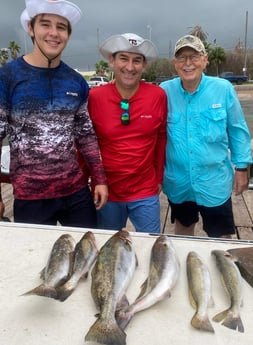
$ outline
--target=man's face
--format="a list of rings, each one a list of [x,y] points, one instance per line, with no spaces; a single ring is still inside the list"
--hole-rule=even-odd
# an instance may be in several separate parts
[[[113,56],[111,56],[110,61],[110,65],[114,72],[116,82],[121,88],[130,90],[135,89],[138,85],[142,75],[146,67],[147,63],[143,55],[134,53],[124,52],[118,52]]]
[[[69,25],[68,20],[60,16],[52,14],[41,14],[36,16],[33,25],[29,24],[29,32],[30,36],[34,38],[35,50],[38,45],[42,51],[50,58],[55,56],[61,53],[66,46],[69,38]]]
[[[189,83],[198,84],[200,82],[202,73],[206,67],[208,62],[208,58],[206,54],[200,53],[191,48],[186,47],[179,50],[176,55],[174,59],[174,65],[178,75],[182,79],[182,83]]]

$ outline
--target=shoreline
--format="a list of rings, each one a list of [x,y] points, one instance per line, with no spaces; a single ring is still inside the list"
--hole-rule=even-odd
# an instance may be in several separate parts
[[[247,84],[243,85],[236,85],[234,86],[235,90],[237,93],[239,100],[253,100],[253,84]]]

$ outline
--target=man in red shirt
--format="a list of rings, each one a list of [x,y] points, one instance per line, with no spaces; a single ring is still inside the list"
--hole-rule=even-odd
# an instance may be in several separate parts
[[[157,50],[153,43],[132,33],[119,35],[115,35],[106,40],[100,48],[100,52],[109,62],[115,78],[114,82],[91,90],[88,105],[91,118],[97,135],[108,183],[109,195],[107,204],[98,211],[98,227],[105,229],[119,230],[125,227],[128,217],[138,232],[160,233],[160,212],[159,195],[163,178],[163,174],[165,155],[166,133],[166,122],[167,102],[165,93],[160,87],[141,81],[141,77],[146,67],[148,62],[157,58]]]

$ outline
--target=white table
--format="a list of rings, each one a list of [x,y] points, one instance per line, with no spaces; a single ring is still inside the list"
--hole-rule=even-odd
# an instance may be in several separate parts
[[[1,344],[12,345],[83,345],[85,335],[95,320],[96,309],[90,293],[91,276],[87,281],[80,282],[76,290],[64,303],[47,298],[36,296],[19,296],[40,283],[39,272],[45,266],[53,244],[62,233],[71,233],[77,242],[88,228],[82,230],[75,228],[37,226],[29,225],[20,225],[13,223],[0,223],[0,251],[1,255],[0,268],[0,334]],[[127,337],[127,345],[194,345],[198,344],[211,345],[248,345],[252,343],[253,335],[252,319],[253,315],[253,289],[243,279],[243,287],[244,305],[241,309],[241,316],[245,329],[244,334],[232,330],[212,321],[216,334],[209,334],[194,329],[189,323],[195,311],[189,304],[185,260],[189,251],[194,250],[198,252],[211,271],[213,286],[213,297],[216,305],[208,310],[210,318],[227,307],[229,303],[222,286],[214,258],[209,254],[212,249],[227,249],[252,246],[253,242],[223,241],[203,239],[194,239],[179,237],[171,237],[179,255],[181,266],[180,278],[172,293],[171,298],[135,315],[126,329]],[[139,264],[127,295],[131,303],[139,293],[139,289],[147,274],[149,264],[150,250],[156,238],[147,234],[137,234],[133,233],[132,237]],[[114,232],[97,230],[94,235],[100,248]]]

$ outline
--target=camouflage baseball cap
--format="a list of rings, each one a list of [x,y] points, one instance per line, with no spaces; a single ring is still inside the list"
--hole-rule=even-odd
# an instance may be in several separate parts
[[[196,36],[190,35],[186,35],[182,37],[176,42],[174,54],[176,55],[176,54],[181,48],[188,47],[193,49],[200,53],[206,54],[206,51],[203,42]]]

